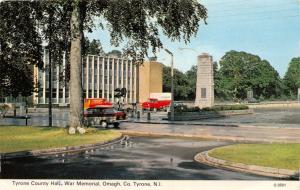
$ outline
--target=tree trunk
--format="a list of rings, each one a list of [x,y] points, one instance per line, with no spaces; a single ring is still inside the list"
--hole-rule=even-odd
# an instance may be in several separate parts
[[[70,113],[69,122],[70,128],[77,128],[82,126],[82,111],[83,113],[82,105],[83,101],[82,100],[82,50],[81,45],[83,34],[82,30],[82,26],[81,7],[79,1],[73,1],[73,8],[71,22],[71,39],[70,62],[70,90],[69,88],[70,96]]]

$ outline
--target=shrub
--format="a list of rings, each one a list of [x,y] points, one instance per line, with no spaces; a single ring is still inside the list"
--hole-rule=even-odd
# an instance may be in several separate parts
[[[0,107],[0,118],[5,116],[5,114],[9,111],[10,107],[9,105],[5,104],[1,104]]]
[[[195,112],[210,111],[214,112],[217,111],[234,110],[245,110],[250,108],[246,105],[239,104],[237,105],[222,105],[214,106],[210,108],[206,107],[202,109],[201,109],[198,107],[188,107],[184,105],[184,106],[175,107],[175,112]]]

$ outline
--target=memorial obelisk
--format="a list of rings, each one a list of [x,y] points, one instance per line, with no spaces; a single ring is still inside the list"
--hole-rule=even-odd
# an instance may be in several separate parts
[[[195,107],[203,108],[208,107],[212,107],[214,104],[214,80],[213,61],[213,57],[206,53],[204,53],[198,56],[197,81],[196,86],[196,92]]]

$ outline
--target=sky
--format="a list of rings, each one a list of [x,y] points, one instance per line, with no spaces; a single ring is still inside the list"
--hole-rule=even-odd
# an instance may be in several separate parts
[[[257,55],[264,59],[268,60],[273,67],[277,70],[280,76],[284,76],[291,58],[300,56],[300,0],[206,0],[200,0],[200,3],[204,5],[207,9],[208,13],[207,25],[201,22],[199,30],[195,37],[192,37],[189,45],[183,42],[172,42],[162,34],[161,38],[165,48],[169,49],[174,55],[174,67],[184,72],[190,69],[192,65],[196,65],[197,61],[197,55],[204,53],[210,53],[213,57],[214,61],[219,61],[222,56],[227,52],[231,50],[242,51]],[[100,39],[105,53],[114,49],[122,50],[122,47],[114,47],[110,45],[110,37],[108,31],[99,29],[92,33],[86,34],[90,39]],[[170,64],[170,56],[165,52],[162,49],[157,55],[159,61],[169,66]],[[181,51],[180,48],[186,48]]]

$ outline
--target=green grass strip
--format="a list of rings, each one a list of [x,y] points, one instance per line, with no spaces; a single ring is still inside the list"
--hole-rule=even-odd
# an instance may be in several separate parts
[[[68,146],[76,146],[80,145],[89,144],[99,143],[114,139],[119,137],[122,135],[118,131],[112,130],[99,130],[92,128],[87,128],[87,133],[83,135],[77,134],[73,135],[69,135],[66,128],[58,128],[36,127],[10,126],[0,126],[0,153],[5,153],[21,151],[36,150],[41,149],[56,148]]]
[[[298,171],[300,168],[300,144],[237,144],[239,145],[234,145],[218,148],[209,154],[210,156],[224,160],[252,165],[257,165],[261,166],[278,168],[294,170]]]

